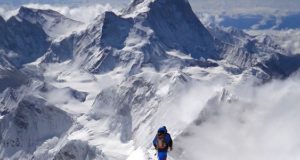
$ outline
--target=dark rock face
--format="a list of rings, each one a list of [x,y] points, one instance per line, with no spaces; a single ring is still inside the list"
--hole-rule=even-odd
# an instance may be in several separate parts
[[[0,122],[0,130],[1,136],[4,142],[9,142],[6,144],[0,143],[0,149],[4,151],[5,155],[3,155],[9,157],[14,154],[18,151],[21,150],[26,153],[31,153],[35,151],[36,147],[46,140],[55,137],[59,137],[65,133],[69,129],[73,123],[73,119],[65,112],[55,107],[56,106],[49,105],[42,99],[32,96],[24,96],[20,101],[10,112],[6,114]],[[18,145],[15,143],[18,142]]]
[[[130,14],[136,12],[140,9],[141,5],[146,5],[150,9],[145,13],[141,13],[140,16],[145,17],[146,21],[145,20],[144,25],[148,26],[152,29],[159,40],[165,45],[171,49],[175,49],[187,54],[191,54],[192,57],[197,59],[202,58],[218,58],[219,56],[215,48],[215,43],[214,39],[208,31],[199,20],[192,10],[192,9],[188,1],[182,0],[157,0],[152,2],[145,0],[136,0],[131,3],[131,5],[125,10],[125,14]],[[136,18],[139,19],[139,16]]]
[[[104,46],[110,46],[114,48],[120,49],[124,47],[124,43],[126,39],[128,36],[129,32],[133,25],[133,20],[131,19],[124,19],[120,17],[119,17],[112,12],[106,12],[104,17],[105,17],[103,22],[102,33],[101,41],[100,43]]]
[[[189,54],[194,58],[217,58],[218,56],[215,50],[215,43],[213,38],[208,31],[202,24],[196,16],[192,10],[191,6],[187,1],[183,0],[157,0],[149,4],[150,11],[149,11],[147,19],[151,27],[162,42],[172,49],[180,50],[184,53]]]
[[[273,78],[282,78],[280,79],[288,78],[290,75],[299,70],[300,66],[300,56],[298,55],[289,56],[278,54],[276,54],[269,59],[263,63],[258,63],[257,66],[261,68]]]
[[[5,89],[10,87],[15,89],[29,82],[29,77],[28,77],[24,74],[21,72],[17,70],[1,70],[0,68],[0,76],[1,74],[0,81],[0,92],[4,91]]]
[[[44,31],[40,26],[31,23],[25,20],[21,20],[16,17],[11,17],[1,28],[1,24],[0,27],[1,31],[0,42],[3,42],[0,44],[0,48],[6,51],[6,55],[11,62],[17,67],[21,67],[25,63],[31,62],[44,54],[50,45],[47,34]],[[12,53],[9,54],[9,52],[13,52],[14,56],[11,55]]]
[[[62,147],[58,153],[55,156],[53,160],[91,160],[95,159],[100,160],[106,160],[106,159],[100,150],[97,150],[96,147],[94,147],[90,146],[87,142],[85,142],[78,140],[73,140],[71,141],[70,141]]]
[[[23,64],[33,62],[38,58],[44,55],[50,46],[51,42],[51,38],[64,34],[61,32],[66,32],[75,28],[78,26],[83,25],[83,23],[67,18],[63,15],[55,11],[51,10],[43,10],[21,7],[17,15],[5,21],[1,16],[0,21],[0,60],[3,59],[7,60],[11,63],[17,68],[21,68]]]

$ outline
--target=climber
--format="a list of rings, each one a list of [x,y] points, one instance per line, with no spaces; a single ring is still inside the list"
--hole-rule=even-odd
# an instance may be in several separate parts
[[[158,160],[167,160],[167,153],[169,150],[169,148],[171,152],[173,148],[173,143],[172,139],[165,126],[159,128],[157,134],[154,139],[153,142],[153,144],[155,148],[157,151]]]

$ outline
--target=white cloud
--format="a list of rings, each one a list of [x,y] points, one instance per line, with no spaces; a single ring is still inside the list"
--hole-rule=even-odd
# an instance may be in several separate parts
[[[287,11],[299,11],[300,3],[300,1],[294,0],[285,1],[279,0],[268,0],[264,1],[260,0],[208,0],[189,0],[196,11],[215,13],[218,12],[218,13],[225,12],[241,12],[254,13],[258,11],[272,10]]]
[[[113,9],[110,4],[101,5],[103,4],[88,5],[76,6],[73,7],[65,5],[60,5],[42,4],[34,3],[24,4],[23,6],[36,9],[50,9],[58,12],[72,19],[87,23],[91,22],[93,19],[102,13],[106,11],[113,10]],[[19,9],[14,7],[0,6],[0,15],[7,19],[12,16],[17,14],[18,10]]]
[[[238,102],[217,105],[217,110],[205,121],[200,125],[193,125],[185,130],[189,133],[181,136],[175,142],[176,146],[174,156],[180,159],[198,160],[198,159],[221,160],[230,160],[234,159],[249,160],[265,160],[269,159],[276,160],[287,160],[300,159],[299,147],[300,141],[299,137],[300,127],[300,118],[298,114],[300,111],[299,103],[300,87],[300,75],[298,74],[284,81],[276,80],[265,85],[256,87],[250,84],[246,84],[236,88],[233,92],[238,98]],[[179,151],[181,146],[184,150],[184,152]]]
[[[300,54],[300,30],[298,29],[296,30],[292,30],[276,31],[272,31],[272,33],[271,33],[275,38],[278,43],[284,48],[291,52],[292,53],[296,54]]]
[[[0,6],[0,16],[1,16],[5,19],[7,20],[8,19],[12,16],[16,15],[18,11],[18,9],[6,7],[4,6]]]
[[[73,7],[61,5],[59,6],[55,5],[43,4],[27,4],[23,6],[26,6],[30,8],[43,9],[51,9],[57,11],[62,14],[70,18],[87,23],[91,22],[93,19],[102,13],[106,11],[112,10],[112,7],[108,4],[104,4],[106,5],[99,4],[83,6]]]
[[[292,54],[300,54],[300,29],[290,29],[288,30],[252,30],[248,31],[249,34],[254,35],[260,35],[264,34],[269,35],[274,39],[277,44],[278,44],[283,48]]]

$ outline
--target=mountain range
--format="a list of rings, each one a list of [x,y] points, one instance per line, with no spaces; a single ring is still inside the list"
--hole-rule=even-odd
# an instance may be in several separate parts
[[[70,19],[55,11],[21,7],[17,15],[5,20],[0,16],[0,155],[0,159],[70,159],[129,160],[133,153],[142,150],[146,160],[151,158],[151,143],[157,128],[165,124],[173,134],[176,142],[176,137],[184,137],[186,129],[192,124],[200,124],[213,115],[218,103],[229,103],[235,100],[232,89],[247,82],[252,82],[256,86],[265,84],[275,79],[287,79],[300,68],[300,55],[287,54],[270,36],[252,36],[238,29],[225,29],[217,27],[205,27],[196,16],[187,0],[135,0],[119,13],[108,11],[100,15],[89,25]],[[189,159],[180,145],[170,159],[181,157]],[[190,101],[189,97],[199,99]]]

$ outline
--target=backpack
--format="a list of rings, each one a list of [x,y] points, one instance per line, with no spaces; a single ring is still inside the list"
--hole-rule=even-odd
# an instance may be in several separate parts
[[[164,150],[167,146],[167,144],[165,138],[165,134],[159,134],[161,135],[157,135],[157,148],[160,150]]]

